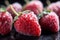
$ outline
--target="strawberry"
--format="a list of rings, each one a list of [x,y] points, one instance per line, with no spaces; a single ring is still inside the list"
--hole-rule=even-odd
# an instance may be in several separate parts
[[[54,33],[59,31],[59,21],[58,17],[55,12],[44,12],[42,17],[40,17],[39,22],[43,31],[46,31]]]
[[[17,20],[15,21],[14,26],[14,27],[18,33],[25,35],[32,36],[40,36],[41,34],[41,30],[40,26],[38,22],[38,20],[35,14],[32,12],[31,11],[29,12],[25,11],[27,12],[23,12],[23,14],[19,16]]]
[[[56,12],[56,13],[59,17],[60,20],[60,5],[59,7],[60,3],[60,2],[56,2],[51,4],[46,8],[49,10]]]
[[[32,11],[37,15],[43,11],[43,6],[42,2],[38,1],[32,1],[28,3],[24,6],[23,10],[31,10]]]
[[[16,2],[17,3],[14,3],[9,6],[8,6],[6,10],[11,13],[11,14],[13,18],[17,15],[15,15],[13,10],[11,9],[13,8],[16,12],[20,12],[22,9],[22,8],[21,4],[20,4]],[[12,6],[13,7],[11,7],[11,6]]]
[[[7,12],[0,12],[0,34],[3,35],[7,35],[12,29],[12,21],[13,21],[12,17],[10,13],[6,11]]]

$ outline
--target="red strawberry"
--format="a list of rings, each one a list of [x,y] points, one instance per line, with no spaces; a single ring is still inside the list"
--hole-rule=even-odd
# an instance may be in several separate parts
[[[31,10],[32,11],[37,15],[43,11],[43,4],[39,1],[31,1],[30,3],[26,4],[23,10]]]
[[[54,33],[59,31],[59,20],[57,15],[55,14],[57,13],[51,12],[49,13],[47,15],[47,12],[45,16],[44,14],[39,20],[39,22],[43,31],[48,31]]]
[[[22,9],[22,8],[21,4],[17,3],[13,3],[13,5],[12,3],[11,6],[6,7],[8,8],[7,9],[7,11],[10,12],[13,17],[13,18],[17,15],[15,15],[13,10],[12,9],[13,8],[16,12],[20,12]],[[12,6],[13,7],[12,8],[10,7]]]
[[[17,32],[24,35],[33,36],[40,36],[41,34],[41,30],[40,26],[38,22],[38,20],[36,16],[33,12],[28,12],[30,13],[25,12],[28,14],[25,14],[25,13],[18,17],[19,18],[15,21],[14,26]]]
[[[59,17],[60,20],[60,2],[57,2],[55,3],[50,4],[47,8],[48,10],[52,10],[52,11],[56,12],[56,13]]]
[[[12,27],[12,17],[10,13],[6,12],[0,12],[0,33],[1,35],[5,35],[9,33],[11,31]]]

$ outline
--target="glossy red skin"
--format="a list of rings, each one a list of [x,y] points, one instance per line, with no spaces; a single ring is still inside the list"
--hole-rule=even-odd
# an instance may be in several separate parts
[[[15,10],[16,12],[20,12],[22,9],[22,5],[18,3],[13,3],[12,6]],[[15,15],[16,16],[12,10],[11,9],[9,5],[7,8],[8,13],[9,11],[14,19]]]
[[[30,3],[26,4],[23,10],[31,10],[32,11],[37,15],[43,11],[43,4],[39,1],[31,1]]]
[[[7,12],[0,12],[0,34],[3,35],[7,35],[12,29],[12,19],[13,21],[11,14],[10,14]]]
[[[41,34],[41,30],[40,26],[38,22],[38,20],[36,16],[33,12],[31,12],[27,14],[21,14],[23,15],[19,16],[19,18],[15,21],[14,26],[17,32],[24,35],[33,36],[40,36]]]
[[[59,31],[59,20],[57,15],[55,14],[57,13],[51,12],[49,14],[44,16],[40,19],[39,18],[39,22],[43,31],[48,31],[54,33]]]
[[[60,20],[60,0],[59,2],[53,3],[48,6],[47,9],[52,11],[56,12],[56,13],[59,17]]]

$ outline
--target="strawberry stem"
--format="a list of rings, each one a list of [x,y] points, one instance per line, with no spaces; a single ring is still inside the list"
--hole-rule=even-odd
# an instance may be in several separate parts
[[[51,4],[50,0],[48,0],[46,1],[47,5],[50,5]]]
[[[11,5],[10,4],[8,0],[5,0],[6,7],[7,6]]]
[[[19,15],[14,9],[12,5],[10,5],[11,10],[13,11],[15,15],[19,16]]]
[[[29,0],[23,0],[27,3],[26,4],[30,2]]]

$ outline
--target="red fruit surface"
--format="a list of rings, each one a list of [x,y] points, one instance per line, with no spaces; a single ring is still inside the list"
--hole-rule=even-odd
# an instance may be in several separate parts
[[[18,3],[13,3],[12,6],[16,12],[20,12],[22,9],[22,5]],[[10,12],[13,18],[16,16],[12,10],[10,6],[8,6],[7,9],[8,12]]]
[[[43,11],[43,6],[42,2],[38,1],[31,1],[30,3],[26,4],[23,10],[31,10],[32,11],[37,15]]]
[[[19,17],[16,21],[15,20],[14,26],[17,32],[24,35],[33,36],[40,36],[41,34],[41,30],[40,26],[38,22],[38,20],[36,16],[33,12],[29,12],[28,14],[23,14],[20,16]]]
[[[1,35],[5,35],[9,33],[11,31],[12,27],[12,18],[11,14],[10,14],[7,12],[0,12],[0,33]]]
[[[57,3],[53,3],[48,6],[47,9],[52,11],[56,12],[56,13],[59,17],[60,20],[60,2],[55,2]]]
[[[54,33],[59,31],[59,20],[57,15],[55,14],[57,13],[51,12],[49,14],[44,16],[40,19],[39,18],[39,22],[43,31],[47,31],[47,30]]]

